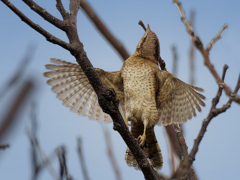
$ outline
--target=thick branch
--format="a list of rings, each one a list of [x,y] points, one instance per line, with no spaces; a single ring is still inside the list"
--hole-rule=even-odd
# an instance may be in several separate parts
[[[70,14],[71,22],[75,24],[76,27],[77,19],[77,15],[78,11],[80,8],[80,0],[70,0],[70,6],[69,4]]]
[[[193,31],[191,23],[188,22],[186,18],[185,14],[181,6],[181,3],[177,0],[173,0],[173,1],[176,5],[181,15],[181,18],[186,27],[187,31],[189,34],[193,43],[195,46],[201,53],[204,59],[204,64],[207,66],[211,73],[213,75],[217,82],[220,82],[221,80],[221,79],[216,71],[214,67],[211,63],[209,57],[209,51],[214,43],[216,42],[216,40],[220,38],[223,31],[226,29],[227,25],[225,25],[217,37],[214,39],[212,41],[205,50],[203,47],[203,45],[199,37],[195,35],[194,31]],[[228,96],[230,97],[232,93],[231,89],[226,85],[225,84],[224,90],[227,95]],[[233,100],[234,101],[239,104],[240,104],[240,96],[236,95]]]
[[[21,12],[10,3],[6,0],[1,0],[13,11],[31,27],[40,33],[44,36],[51,42],[59,45],[69,50],[72,55],[74,56],[84,72],[96,93],[98,97],[99,103],[104,112],[109,114],[113,120],[114,124],[114,129],[118,131],[133,154],[137,161],[146,179],[156,180],[157,179],[154,173],[153,169],[140,147],[136,139],[132,136],[124,122],[120,113],[118,109],[118,103],[116,99],[116,95],[113,89],[109,89],[104,86],[101,81],[99,77],[88,58],[83,48],[83,45],[79,39],[74,18],[68,16],[64,9],[60,0],[57,0],[57,7],[63,16],[64,20],[66,24],[66,29],[65,31],[69,39],[70,45],[50,35],[48,32],[41,28],[30,20]]]
[[[122,44],[117,40],[107,28],[99,18],[97,15],[85,0],[80,0],[80,5],[81,7],[94,24],[96,27],[108,41],[116,50],[123,59],[126,60],[129,56],[128,52],[126,50]]]

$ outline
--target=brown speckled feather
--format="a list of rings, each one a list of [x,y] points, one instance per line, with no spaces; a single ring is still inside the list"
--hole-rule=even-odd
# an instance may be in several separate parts
[[[155,169],[160,169],[162,166],[162,154],[154,133],[154,127],[156,124],[165,126],[174,123],[181,123],[186,121],[196,115],[195,109],[201,111],[200,105],[205,106],[202,100],[206,98],[196,91],[203,91],[202,89],[185,83],[180,80],[167,71],[161,71],[158,67],[158,61],[160,58],[160,46],[157,36],[148,27],[145,34],[139,43],[134,54],[125,61],[120,71],[112,72],[107,72],[97,68],[95,69],[102,81],[104,85],[115,90],[119,104],[119,109],[128,127],[128,121],[131,121],[131,132],[134,137],[138,138],[139,144]],[[76,64],[71,63],[57,59],[50,59],[54,64],[46,65],[46,68],[52,71],[44,73],[44,76],[51,78],[46,82],[52,86],[52,90],[56,93],[58,98],[63,101],[64,106],[70,107],[71,111],[75,112],[82,116],[88,116],[90,120],[96,120],[100,122],[104,121],[108,123],[112,121],[111,117],[103,112],[99,105],[97,96],[80,66]],[[130,150],[127,148],[125,159],[128,165],[138,168],[138,165]]]

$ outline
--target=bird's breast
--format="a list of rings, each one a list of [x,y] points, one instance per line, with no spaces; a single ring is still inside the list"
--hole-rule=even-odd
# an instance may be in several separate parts
[[[134,63],[136,64],[131,64],[125,65],[123,69],[122,70],[122,74],[124,86],[124,90],[125,104],[126,104],[129,111],[132,111],[138,114],[141,114],[142,110],[146,106],[150,104],[156,107],[156,102],[155,100],[157,87],[156,76],[155,77],[156,72],[154,68],[150,65],[146,63]]]

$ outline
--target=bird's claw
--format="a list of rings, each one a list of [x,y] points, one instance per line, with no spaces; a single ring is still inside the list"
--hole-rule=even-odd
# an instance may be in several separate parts
[[[143,147],[145,145],[146,137],[145,135],[140,135],[138,138],[138,142],[140,147]]]

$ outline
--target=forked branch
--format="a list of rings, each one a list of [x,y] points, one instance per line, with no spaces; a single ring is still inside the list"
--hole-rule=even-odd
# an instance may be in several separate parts
[[[211,73],[214,77],[217,82],[220,82],[221,80],[213,65],[211,64],[209,56],[209,52],[214,43],[219,39],[227,27],[227,25],[225,24],[220,32],[210,43],[206,48],[205,50],[199,37],[197,36],[196,35],[193,30],[192,27],[191,23],[188,22],[186,18],[185,14],[183,10],[180,2],[177,1],[179,0],[173,0],[173,3],[176,4],[181,16],[181,18],[186,27],[188,33],[189,33],[191,40],[196,48],[200,51],[204,59],[204,63],[210,71]],[[224,90],[227,95],[227,96],[231,97],[232,92],[230,88],[226,85],[224,86]],[[239,95],[235,95],[234,99],[232,100],[239,104],[240,104],[240,97]]]
[[[216,104],[217,105],[222,94],[222,90],[223,90],[225,85],[224,80],[226,72],[228,68],[228,67],[226,64],[223,69],[222,79],[221,80],[218,84],[219,86],[218,91],[215,97],[212,101],[212,105],[209,113],[206,119],[203,120],[202,126],[197,137],[194,141],[194,144],[192,149],[189,155],[182,161],[178,170],[174,176],[172,177],[177,178],[186,177],[190,170],[190,167],[195,159],[196,154],[198,150],[199,145],[205,133],[206,133],[207,127],[213,118],[224,112],[228,109],[229,109],[234,98],[240,87],[240,73],[239,75],[237,83],[234,91],[230,97],[226,104],[225,104],[220,108],[216,108]]]

